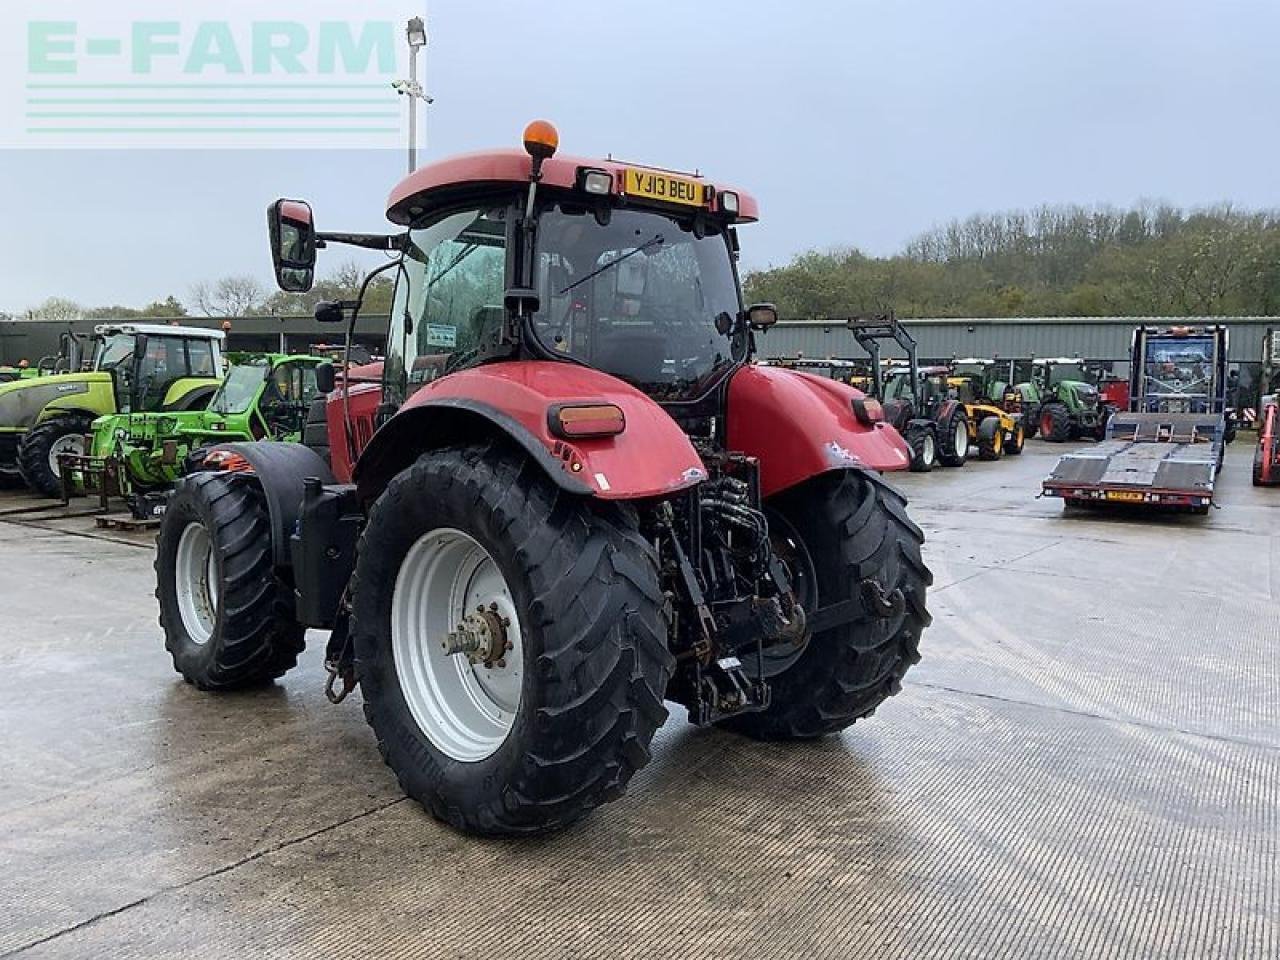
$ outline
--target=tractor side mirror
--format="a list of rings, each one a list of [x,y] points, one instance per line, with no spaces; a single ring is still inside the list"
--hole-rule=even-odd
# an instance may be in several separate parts
[[[316,236],[311,208],[305,201],[279,199],[268,207],[268,227],[274,271],[279,288],[286,292],[299,293],[309,291],[313,286],[316,257]]]
[[[776,308],[773,304],[765,303],[750,305],[747,310],[747,318],[749,326],[754,330],[761,331],[767,330],[778,322],[778,316]]]
[[[338,301],[319,301],[314,308],[314,318],[319,323],[342,323],[345,319],[343,304]]]
[[[333,363],[325,361],[317,365],[314,372],[318,393],[327,394],[333,391],[336,385],[336,371]]]

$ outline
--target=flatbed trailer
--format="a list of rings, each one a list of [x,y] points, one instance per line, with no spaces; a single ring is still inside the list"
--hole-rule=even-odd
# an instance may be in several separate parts
[[[1228,341],[1226,327],[1214,326],[1203,328],[1176,327],[1166,330],[1140,326],[1133,334],[1129,411],[1111,417],[1103,442],[1064,455],[1042,484],[1043,493],[1076,505],[1116,503],[1207,512],[1213,504],[1215,478],[1223,460],[1226,439],[1225,392]]]

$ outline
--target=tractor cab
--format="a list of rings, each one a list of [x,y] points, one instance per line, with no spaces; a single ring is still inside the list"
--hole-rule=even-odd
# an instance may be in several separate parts
[[[982,403],[1003,406],[1014,376],[1014,361],[978,358],[961,358],[953,361],[950,366],[952,382],[957,388],[962,400],[971,403]]]
[[[472,200],[411,219],[396,290],[387,354],[384,402],[399,407],[424,385],[449,373],[505,358],[556,361],[602,371],[662,402],[687,403],[699,400],[748,357],[752,326],[763,330],[776,318],[766,305],[746,311],[741,301],[734,259],[734,224],[754,219],[754,202],[745,196],[667,172],[564,158],[548,162],[531,206],[524,189],[481,190]],[[392,217],[413,214],[393,198]],[[432,182],[423,170],[420,187],[430,192]]]
[[[224,382],[209,404],[208,411],[217,418],[246,418],[246,430],[257,438],[270,437],[276,438],[301,433],[309,407],[318,394],[316,367],[324,359],[313,356],[266,355],[249,359],[232,366]]]
[[[110,373],[117,412],[135,412],[158,411],[185,400],[190,381],[203,381],[207,387],[219,381],[226,367],[222,356],[223,332],[200,328],[158,325],[128,325],[100,325],[96,328],[92,371]],[[203,401],[209,400],[211,390],[203,393]]]
[[[911,369],[904,365],[892,365],[885,375],[884,396],[886,401],[910,399],[916,411],[925,411],[920,416],[929,416],[928,411],[937,405],[956,397],[957,388],[951,377],[949,368],[942,366],[926,366],[917,368],[913,381]]]

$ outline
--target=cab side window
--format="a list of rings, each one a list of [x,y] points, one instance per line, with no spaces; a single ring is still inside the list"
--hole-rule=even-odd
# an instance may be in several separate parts
[[[490,210],[457,212],[420,229],[411,230],[396,288],[385,373],[387,397],[392,402],[401,402],[423,385],[450,371],[474,362],[485,339],[499,329],[505,318],[504,301],[506,273],[506,207]]]

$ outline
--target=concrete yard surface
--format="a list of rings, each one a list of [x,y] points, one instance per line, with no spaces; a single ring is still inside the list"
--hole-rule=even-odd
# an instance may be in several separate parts
[[[297,670],[270,688],[234,695],[201,694],[174,674],[156,620],[150,535],[96,536],[91,517],[4,513],[33,502],[15,493],[0,497],[0,730],[0,958],[482,957],[1277,958],[1280,942],[1280,491],[1249,486],[1249,433],[1231,448],[1219,484],[1220,509],[1205,517],[1074,512],[1034,495],[1062,448],[1032,441],[1023,456],[892,479],[911,496],[911,514],[926,531],[934,621],[901,694],[841,735],[810,743],[764,745],[689,725],[679,707],[658,736],[652,761],[623,796],[568,832],[526,841],[477,840],[447,829],[401,795],[362,717],[358,694],[336,708],[324,699],[319,632]]]

